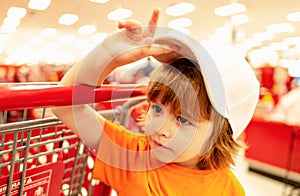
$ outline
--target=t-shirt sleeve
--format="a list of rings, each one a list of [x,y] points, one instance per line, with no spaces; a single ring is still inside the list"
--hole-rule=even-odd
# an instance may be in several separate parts
[[[94,179],[97,179],[112,187],[116,190],[124,185],[128,180],[130,174],[131,173],[127,171],[138,171],[143,165],[147,159],[147,141],[145,136],[135,134],[125,129],[124,127],[116,125],[111,122],[106,120],[104,127],[104,131],[101,137],[96,160],[95,161],[93,176]]]

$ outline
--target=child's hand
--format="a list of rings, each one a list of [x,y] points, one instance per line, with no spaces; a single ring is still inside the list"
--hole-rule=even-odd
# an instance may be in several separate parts
[[[120,66],[132,63],[136,61],[149,56],[160,57],[165,57],[159,59],[165,59],[174,53],[174,48],[166,45],[158,44],[154,44],[154,40],[153,37],[156,31],[160,9],[155,9],[152,14],[147,26],[143,28],[139,22],[133,19],[123,20],[119,22],[118,27],[122,30],[109,36],[93,49],[76,69],[77,75],[74,82],[70,83],[79,84],[83,84],[93,86],[100,86],[106,77],[115,69]]]
[[[157,24],[160,10],[159,9],[155,9],[152,14],[147,27],[143,28],[140,22],[132,19],[123,20],[118,23],[118,28],[122,29],[122,31],[112,35],[107,38],[104,42],[104,47],[109,50],[112,57],[112,62],[109,64],[115,68],[119,66],[131,63],[148,56],[161,56],[165,54],[173,55],[173,48],[168,47],[170,46],[153,44],[153,37],[156,31]]]
[[[150,39],[152,42],[151,38],[154,36],[156,29],[159,17],[160,10],[158,9],[154,9],[151,17],[148,23],[148,26],[143,31],[141,23],[133,19],[123,20],[119,21],[118,26],[119,29],[126,29],[125,32],[126,36],[128,36],[128,38],[137,42],[144,42],[148,39]]]
[[[137,42],[143,42],[140,44],[149,45],[153,44],[153,39],[152,39],[156,31],[157,24],[160,10],[159,9],[155,9],[152,14],[152,16],[149,21],[147,29],[143,32],[142,26],[138,21],[134,20],[123,20],[119,22],[118,27],[118,28],[122,29],[126,29],[125,33],[128,38]],[[145,55],[152,56],[157,60],[164,63],[167,63],[181,56],[180,54],[176,52],[177,48],[164,45],[152,45],[150,49],[150,47],[140,48],[140,52],[136,54],[139,59],[138,55],[142,55],[144,53]]]

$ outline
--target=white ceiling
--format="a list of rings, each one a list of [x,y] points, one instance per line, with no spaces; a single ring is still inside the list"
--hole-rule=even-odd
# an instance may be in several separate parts
[[[17,54],[18,49],[20,49],[24,43],[28,43],[32,37],[41,37],[41,30],[46,27],[56,28],[58,32],[57,37],[50,40],[45,40],[45,43],[58,41],[58,36],[66,33],[77,35],[77,31],[80,26],[86,24],[91,24],[97,26],[97,32],[101,32],[110,33],[116,31],[116,22],[107,19],[107,14],[113,10],[120,7],[131,9],[133,13],[131,17],[146,23],[154,7],[160,7],[162,11],[160,17],[159,26],[167,26],[168,21],[177,18],[166,15],[165,10],[168,6],[181,2],[180,0],[111,0],[104,4],[93,3],[88,0],[52,0],[51,4],[46,10],[42,11],[28,9],[28,0],[0,0],[0,26],[9,7],[13,6],[22,7],[27,9],[27,13],[22,20],[15,33],[9,34],[10,38],[9,42],[5,44],[4,50],[0,54],[0,64],[5,62],[6,58],[13,53]],[[265,31],[267,25],[287,22],[286,15],[292,12],[300,11],[300,2],[296,0],[241,0],[237,2],[246,5],[247,9],[246,13],[249,17],[249,23],[235,27],[246,32],[246,38],[250,38],[252,34]],[[203,39],[207,39],[214,33],[216,28],[223,26],[230,21],[228,17],[215,16],[214,12],[214,8],[233,2],[229,0],[189,0],[185,2],[193,3],[196,7],[195,11],[184,16],[193,20],[192,26],[188,28],[192,36],[199,40]],[[65,13],[75,13],[79,15],[79,21],[71,26],[58,25],[58,18]],[[300,36],[300,22],[293,22],[295,33],[286,33],[277,35],[273,40],[263,43],[268,45],[270,42],[281,41],[286,37],[295,36]],[[75,49],[75,43],[62,46],[64,50],[74,52],[75,55],[80,55]],[[92,36],[87,36],[83,37],[77,36],[77,40],[84,38],[88,39]],[[41,50],[42,45],[36,49]]]

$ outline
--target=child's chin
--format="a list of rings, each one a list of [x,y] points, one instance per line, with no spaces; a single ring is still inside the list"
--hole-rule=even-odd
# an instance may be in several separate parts
[[[152,152],[155,158],[161,162],[166,163],[171,163],[175,161],[176,157],[177,156],[172,156],[172,155],[168,150],[161,147],[161,148],[152,149]]]

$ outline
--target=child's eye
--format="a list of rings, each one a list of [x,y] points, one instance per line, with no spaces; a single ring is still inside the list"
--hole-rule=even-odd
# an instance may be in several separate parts
[[[177,119],[178,122],[179,120],[179,123],[183,125],[187,125],[191,123],[186,119],[180,116],[178,116]]]
[[[155,104],[151,106],[152,110],[156,113],[159,114],[163,112],[161,111],[163,111],[161,107]]]

